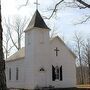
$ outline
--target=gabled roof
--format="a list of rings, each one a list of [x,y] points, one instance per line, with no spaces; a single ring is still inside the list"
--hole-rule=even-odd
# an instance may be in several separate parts
[[[78,58],[77,57],[73,51],[69,48],[59,36],[55,36],[55,37],[51,39],[51,42],[55,39],[57,38],[69,51],[73,56],[74,58]]]
[[[25,57],[25,47],[24,47],[12,55],[8,58],[7,57],[6,63],[8,61],[19,60]]]
[[[35,27],[46,29],[49,29],[41,16],[38,10],[37,9],[33,16],[26,30],[27,32],[27,30],[32,28]]]

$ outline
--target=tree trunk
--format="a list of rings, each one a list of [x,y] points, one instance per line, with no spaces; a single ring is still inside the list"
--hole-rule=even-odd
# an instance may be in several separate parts
[[[2,37],[2,33],[3,31],[1,23],[1,4],[0,7],[0,90],[7,90],[6,82],[5,69],[5,62],[3,52]]]
[[[90,83],[90,61],[89,63],[89,85]]]

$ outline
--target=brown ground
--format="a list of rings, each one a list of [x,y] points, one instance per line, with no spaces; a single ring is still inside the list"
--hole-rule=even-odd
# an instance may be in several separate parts
[[[42,89],[45,90],[90,90],[90,85],[77,85],[77,87],[75,88],[63,88],[51,89]]]

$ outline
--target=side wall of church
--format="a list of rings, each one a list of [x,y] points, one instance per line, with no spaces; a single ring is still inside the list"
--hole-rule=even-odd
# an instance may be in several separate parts
[[[9,60],[11,61],[6,61],[6,75],[7,87],[10,88],[24,88],[24,80],[25,82],[24,77],[24,59],[19,59],[21,60],[11,60],[13,61]],[[18,73],[17,72],[17,67],[18,69]],[[16,74],[17,74],[19,75],[17,77]],[[11,71],[10,70],[11,68]],[[10,74],[11,73],[11,76]]]
[[[75,87],[76,85],[76,76],[75,61],[75,56],[74,58],[71,52],[70,54],[70,52],[62,42],[63,41],[61,41],[57,38],[55,38],[55,39],[51,41],[51,56],[52,54],[51,58],[52,56],[51,63],[54,67],[56,66],[60,66],[58,67],[62,66],[62,80],[61,81],[59,80],[51,81],[51,85],[57,87]],[[58,56],[56,56],[55,48],[57,47],[59,49],[58,54]]]

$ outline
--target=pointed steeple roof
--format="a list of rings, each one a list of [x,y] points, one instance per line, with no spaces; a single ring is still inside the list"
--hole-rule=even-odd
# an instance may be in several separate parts
[[[27,28],[28,29],[35,27],[39,28],[48,29],[49,29],[41,16],[38,10],[37,9],[33,16],[30,23],[29,24]]]

